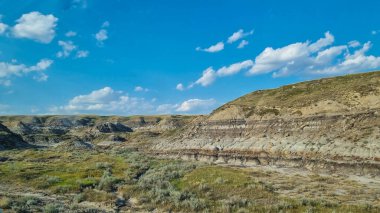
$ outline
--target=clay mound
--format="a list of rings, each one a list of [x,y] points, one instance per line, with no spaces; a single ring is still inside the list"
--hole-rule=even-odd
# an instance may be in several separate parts
[[[95,126],[95,129],[100,132],[102,133],[106,133],[123,132],[133,132],[133,131],[130,127],[126,126],[123,124],[119,123],[115,123],[105,122],[106,123],[101,123]]]
[[[32,146],[30,145],[23,140],[22,137],[17,134],[16,134],[11,131],[5,126],[0,123],[0,150],[8,149],[27,148]]]

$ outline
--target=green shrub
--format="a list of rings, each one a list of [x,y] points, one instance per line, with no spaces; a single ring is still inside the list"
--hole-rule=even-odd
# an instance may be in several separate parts
[[[9,209],[11,207],[12,201],[10,198],[6,197],[2,197],[1,199],[0,197],[0,208],[5,209]]]
[[[34,206],[38,205],[41,202],[35,197],[28,196],[26,197],[20,197],[14,200],[11,205],[12,210],[16,212],[30,212],[31,207]]]
[[[43,208],[44,213],[59,213],[61,208],[59,205],[55,204],[47,204],[44,208],[44,210]]]
[[[96,168],[99,169],[108,169],[112,168],[112,164],[111,164],[107,162],[99,162],[97,163],[96,164]]]
[[[78,186],[82,189],[87,188],[94,188],[98,183],[98,182],[95,178],[91,178],[92,177],[88,178],[82,179],[75,181],[80,185]]]
[[[76,194],[73,198],[73,202],[75,203],[79,203],[85,200],[85,197],[83,193],[78,193],[80,194]]]
[[[100,180],[97,188],[100,190],[102,190],[108,192],[112,192],[115,188],[115,184],[119,182],[119,179],[115,178],[112,174],[110,170],[105,170],[103,174],[103,175]]]
[[[62,179],[58,177],[54,176],[49,176],[46,178],[46,182],[50,185],[53,185],[62,181]]]

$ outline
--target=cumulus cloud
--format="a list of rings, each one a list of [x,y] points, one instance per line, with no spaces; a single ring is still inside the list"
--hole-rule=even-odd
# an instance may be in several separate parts
[[[96,32],[95,37],[98,42],[102,44],[104,41],[108,39],[108,31],[106,29],[102,29],[97,33]]]
[[[350,41],[347,45],[331,46],[334,41],[334,36],[330,33],[326,31],[325,36],[314,43],[310,43],[309,41],[296,43],[275,49],[268,47],[256,57],[253,67],[250,69],[249,74],[255,75],[259,74],[272,73],[273,77],[279,77],[297,74],[316,75],[331,75],[355,72],[368,71],[379,67],[380,58],[371,55],[367,56],[366,52],[372,47],[370,42],[365,43],[360,50],[354,50],[362,45],[357,41]]]
[[[371,33],[373,35],[378,35],[376,34],[380,33],[380,30],[372,30]]]
[[[142,86],[136,86],[134,90],[136,92],[148,92],[149,90],[149,89],[141,87]]]
[[[0,79],[1,83],[0,84],[4,86],[8,86],[11,85],[11,80],[8,79],[13,76],[20,77],[25,75],[29,73],[35,73],[35,74],[34,78],[39,81],[42,81],[47,80],[47,75],[43,72],[49,68],[52,65],[53,61],[49,59],[42,59],[36,64],[32,66],[28,66],[24,64],[17,63],[16,61],[12,61],[11,63],[5,62],[0,62]]]
[[[195,83],[195,84],[199,84],[203,86],[207,86],[211,84],[215,81],[216,77],[216,74],[213,68],[211,67],[210,67],[203,71],[201,78],[198,79]],[[191,85],[190,87],[192,87]]]
[[[359,41],[353,40],[343,45],[332,46],[336,39],[330,32],[326,32],[323,37],[314,42],[307,41],[303,42],[298,42],[284,46],[279,48],[267,47],[253,60],[247,60],[233,64],[214,70],[212,66],[203,71],[201,77],[196,81],[188,86],[189,89],[196,85],[207,86],[211,85],[217,78],[233,75],[246,70],[248,75],[255,75],[271,73],[273,77],[281,77],[298,74],[299,75],[325,75],[323,76],[342,74],[357,72],[368,71],[380,68],[380,57],[367,54],[372,46],[372,42],[367,42],[362,45]],[[238,36],[233,37],[238,39]]]
[[[222,42],[218,42],[218,43],[207,48],[203,48],[199,47],[196,48],[197,51],[202,51],[212,53],[218,52],[223,50],[224,48],[224,43]]]
[[[186,112],[203,111],[208,110],[217,103],[216,102],[214,99],[208,99],[204,100],[200,99],[190,99],[186,101],[185,101],[179,105],[176,109],[177,112]]]
[[[253,64],[254,64],[252,60],[246,60],[244,61],[232,64],[228,66],[224,66],[220,68],[216,71],[211,67],[210,67],[203,71],[202,76],[194,83],[189,86],[192,87],[197,84],[205,87],[210,85],[219,77],[223,77],[227,76],[234,75],[253,66]]]
[[[103,28],[106,28],[110,26],[110,22],[109,21],[105,21],[105,23],[104,21],[101,27]]]
[[[89,51],[85,50],[79,50],[76,55],[76,58],[84,58],[88,57],[89,53]]]
[[[227,39],[227,43],[231,44],[241,39],[253,34],[253,30],[245,33],[243,29],[241,29],[236,32],[235,32]],[[224,42],[222,41],[219,42],[207,48],[196,47],[196,51],[202,51],[212,53],[218,52],[223,50],[225,46]],[[248,45],[248,41],[244,40],[239,43],[238,48],[244,48],[244,46]]]
[[[102,25],[100,30],[95,34],[95,39],[97,40],[98,44],[98,45],[102,46],[104,43],[104,41],[108,39],[108,33],[107,29],[104,28],[108,28],[110,24],[108,21],[105,21]]]
[[[367,56],[366,53],[372,46],[371,42],[368,42],[363,45],[361,49],[357,50],[352,53],[348,52],[345,56],[343,61],[333,66],[322,67],[315,69],[310,70],[311,74],[328,75],[332,75],[344,73],[351,73],[363,71],[367,71],[379,68],[380,66],[380,57],[376,57],[371,55]]]
[[[0,22],[0,35],[4,34],[8,28],[8,25],[5,24]]]
[[[54,113],[74,114],[81,113],[89,113],[112,114],[133,114],[148,113],[153,111],[154,109],[150,102],[142,98],[132,97],[122,91],[117,91],[109,87],[104,87],[104,88],[90,92],[89,94],[81,95],[76,96],[69,101],[67,105],[55,107],[51,107],[50,111]]]
[[[70,4],[70,8],[80,8],[84,9],[87,8],[87,0],[69,0],[71,1]]]
[[[12,33],[14,37],[31,39],[38,42],[45,43],[50,43],[54,38],[56,33],[55,29],[57,25],[58,18],[51,14],[47,15],[44,15],[39,12],[29,12],[31,13],[24,14],[16,21],[17,23],[12,29]]]
[[[183,91],[185,89],[183,84],[182,83],[178,83],[180,84],[177,84],[176,89],[180,91]]]
[[[242,40],[239,44],[237,48],[240,49],[241,49],[248,45],[250,43],[246,40]]]
[[[216,74],[218,77],[222,77],[236,74],[242,70],[246,69],[253,66],[253,61],[251,60],[246,60],[244,61],[232,64],[226,67],[226,66],[223,67],[217,70]]]
[[[68,37],[74,37],[78,34],[77,33],[73,31],[69,31],[65,33],[65,36]]]
[[[78,49],[78,45],[77,47],[72,41],[58,41],[58,44],[61,48],[61,50],[55,55],[59,58],[65,58],[69,57],[72,53]],[[85,50],[78,50],[75,55],[75,58],[84,58],[88,57],[89,53],[89,51]]]
[[[58,41],[58,45],[63,49],[61,51],[57,52],[56,56],[60,58],[65,58],[69,56],[70,56],[70,54],[78,47],[71,41]]]
[[[233,43],[241,39],[253,34],[254,31],[252,30],[248,32],[244,32],[244,30],[243,29],[239,29],[238,31],[233,33],[228,39],[227,42],[229,43]]]
[[[216,103],[217,103],[215,99],[190,99],[178,104],[165,104],[159,105],[156,109],[157,113],[164,114],[184,113],[189,114],[201,114],[208,113],[215,107]]]
[[[352,40],[354,41],[351,41],[348,43],[349,47],[355,48],[360,46],[362,44],[358,41],[356,40]]]

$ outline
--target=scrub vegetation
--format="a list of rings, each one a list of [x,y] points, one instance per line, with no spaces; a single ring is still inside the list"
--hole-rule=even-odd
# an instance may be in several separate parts
[[[0,163],[0,208],[12,212],[64,212],[68,210],[74,212],[131,211],[197,212],[378,212],[380,208],[367,204],[350,204],[328,199],[317,199],[311,195],[301,198],[294,196],[283,196],[280,180],[273,181],[279,174],[264,171],[220,166],[200,163],[158,159],[147,156],[135,150],[119,147],[114,149],[106,150],[73,151],[65,152],[54,149],[37,149],[4,151],[0,154],[6,161]],[[308,181],[321,184],[328,183],[335,184],[335,179],[328,179],[317,176],[313,177]],[[303,181],[297,179],[293,181]]]

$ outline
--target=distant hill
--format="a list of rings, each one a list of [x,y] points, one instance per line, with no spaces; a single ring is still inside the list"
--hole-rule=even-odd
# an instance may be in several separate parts
[[[349,75],[310,81],[289,85],[274,89],[266,90],[261,90],[250,93],[226,104],[215,110],[211,115],[211,119],[219,119],[219,117],[230,118],[247,118],[251,117],[256,118],[267,115],[280,117],[285,116],[295,116],[323,114],[344,113],[371,109],[380,108],[380,71]]]

